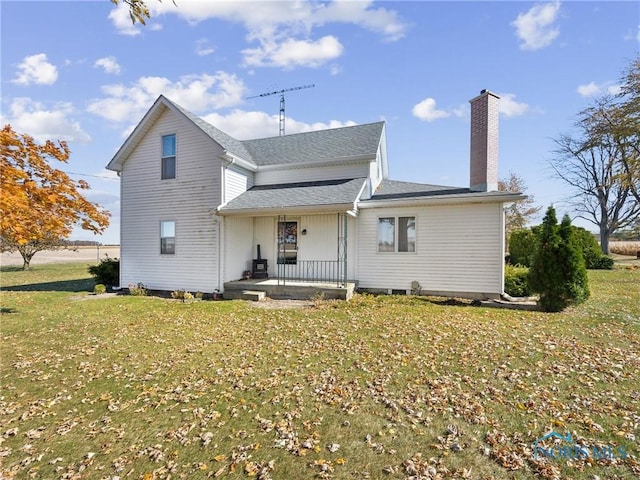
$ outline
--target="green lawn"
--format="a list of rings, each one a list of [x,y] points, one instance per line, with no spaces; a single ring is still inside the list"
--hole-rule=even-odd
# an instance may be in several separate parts
[[[239,301],[185,303],[152,297],[97,298],[85,293],[93,287],[83,264],[37,265],[29,272],[3,269],[1,279],[0,478],[136,479],[219,478],[297,479],[314,478],[359,479],[497,478],[632,478],[640,473],[640,269],[589,272],[592,298],[585,305],[557,314],[472,307],[465,303],[418,297],[357,296],[350,302],[317,302],[310,308],[264,309]],[[533,456],[533,441],[549,431],[570,435],[582,449],[613,453],[605,458],[551,459]]]

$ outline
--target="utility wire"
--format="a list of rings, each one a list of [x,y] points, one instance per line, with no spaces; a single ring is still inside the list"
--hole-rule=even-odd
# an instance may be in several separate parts
[[[109,177],[96,175],[79,173],[75,172],[69,172],[66,172],[67,174],[80,176],[83,177],[87,177],[98,178],[104,180],[118,180],[115,178],[111,178]]]

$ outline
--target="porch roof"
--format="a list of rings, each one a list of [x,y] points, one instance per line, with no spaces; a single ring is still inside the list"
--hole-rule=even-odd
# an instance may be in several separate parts
[[[240,214],[257,214],[288,210],[313,211],[341,210],[353,208],[367,179],[364,178],[330,180],[254,186],[225,205],[217,209],[221,215]]]
[[[358,206],[363,208],[377,206],[386,203],[400,204],[406,202],[432,202],[437,203],[441,201],[448,202],[510,202],[527,198],[519,193],[500,191],[480,192],[465,188],[408,182],[383,179],[373,195],[368,199],[360,202]]]

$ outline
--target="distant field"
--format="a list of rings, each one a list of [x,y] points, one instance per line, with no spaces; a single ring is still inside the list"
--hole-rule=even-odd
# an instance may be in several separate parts
[[[609,243],[610,253],[615,254],[630,256],[636,256],[638,251],[640,251],[640,241],[613,241]]]
[[[91,246],[92,247],[80,247],[76,250],[43,251],[36,254],[31,261],[31,265],[57,263],[96,262],[100,259],[104,259],[106,255],[112,258],[120,258],[120,246],[100,246],[99,248]],[[13,253],[2,253],[0,257],[0,265],[5,266],[20,266],[23,262],[22,258],[18,252]]]

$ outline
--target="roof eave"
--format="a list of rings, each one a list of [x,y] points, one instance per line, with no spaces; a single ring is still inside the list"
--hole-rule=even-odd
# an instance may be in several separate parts
[[[227,150],[224,150],[220,157],[222,159],[228,162],[229,165],[235,164],[247,170],[254,172],[258,171],[258,167],[255,163],[246,160],[238,156]]]
[[[281,215],[285,214],[289,215],[304,214],[319,214],[328,213],[345,212],[353,209],[354,205],[352,201],[351,203],[343,203],[320,205],[296,206],[288,206],[261,208],[254,208],[230,209],[223,207],[218,207],[217,211],[217,215],[224,216],[266,216]]]
[[[492,195],[485,192],[473,193],[449,195],[441,195],[380,200],[370,199],[358,203],[358,208],[363,209],[374,208],[425,205],[464,204],[493,203],[511,203],[517,201],[527,199],[526,195],[518,194]]]
[[[258,168],[261,171],[272,171],[292,169],[306,168],[320,166],[345,165],[363,163],[369,163],[372,161],[376,160],[376,154],[368,154],[366,155],[359,155],[340,157],[309,162],[272,164],[273,165],[259,165]]]

